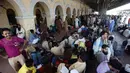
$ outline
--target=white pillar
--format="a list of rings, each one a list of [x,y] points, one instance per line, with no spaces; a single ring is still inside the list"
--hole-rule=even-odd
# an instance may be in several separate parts
[[[28,38],[29,34],[29,30],[32,29],[36,30],[35,29],[35,21],[34,20],[36,16],[24,16],[20,17],[16,17],[16,18],[18,22],[25,30],[26,34],[26,38]]]
[[[55,13],[51,13],[50,17],[51,15],[50,20],[51,25],[54,25],[55,19],[55,15],[56,17]]]
[[[49,15],[46,16],[47,20],[47,27],[51,27],[49,26],[52,25],[51,18],[51,16]]]
[[[63,15],[63,21],[65,21],[67,14],[65,12]]]

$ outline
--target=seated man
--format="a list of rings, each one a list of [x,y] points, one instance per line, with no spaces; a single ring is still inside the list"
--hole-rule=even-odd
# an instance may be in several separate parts
[[[69,43],[68,43],[72,48],[73,46],[73,44],[75,40],[74,33],[71,33],[71,34],[68,39]]]
[[[51,53],[53,53],[55,55],[60,56],[64,54],[64,46],[63,48],[60,44],[59,46],[55,46],[51,48]]]
[[[33,60],[31,59],[27,59],[25,62],[25,63],[18,72],[19,73],[36,73],[36,69],[33,64]]]
[[[49,38],[45,38],[46,39],[42,42],[42,46],[46,51],[50,51],[49,40]]]
[[[70,66],[69,69],[70,70],[76,69],[79,73],[82,73],[86,68],[86,61],[85,63],[86,60],[84,56],[86,55],[82,53],[78,58],[78,61]]]
[[[107,49],[108,46],[107,45],[103,45],[101,51],[97,52],[96,57],[99,63],[104,62],[102,61],[107,61],[108,60],[107,57],[108,52]]]

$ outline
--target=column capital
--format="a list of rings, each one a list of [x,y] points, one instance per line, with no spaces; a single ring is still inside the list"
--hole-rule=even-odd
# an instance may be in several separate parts
[[[33,19],[37,17],[35,16],[17,16],[14,18],[19,19]]]

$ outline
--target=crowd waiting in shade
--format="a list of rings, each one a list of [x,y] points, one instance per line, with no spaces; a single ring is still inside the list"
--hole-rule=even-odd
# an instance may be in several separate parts
[[[32,29],[30,29],[28,38],[25,35],[25,31],[23,27],[18,24],[19,25],[10,25],[13,26],[9,29],[10,28],[3,28],[1,31],[0,48],[5,50],[7,57],[0,55],[4,58],[8,58],[9,63],[16,73],[83,73],[87,72],[88,60],[92,60],[96,59],[98,64],[97,68],[94,70],[98,73],[129,73],[130,71],[130,67],[129,63],[124,66],[123,66],[121,61],[117,58],[115,43],[116,43],[115,38],[113,32],[117,30],[115,30],[117,23],[118,25],[118,17],[116,16],[110,16],[106,19],[101,18],[99,15],[85,15],[87,16],[82,16],[78,17],[72,16],[72,18],[68,17],[67,16],[65,20],[64,23],[60,17],[61,16],[57,16],[55,20],[54,25],[51,25],[50,27],[43,31],[41,31],[40,27],[36,26],[36,30]],[[129,38],[128,40],[123,42],[122,49],[124,49],[125,53],[129,55],[130,53],[130,49]],[[64,30],[65,35],[63,36],[61,40],[58,39],[54,36],[57,32],[60,36],[62,30]]]

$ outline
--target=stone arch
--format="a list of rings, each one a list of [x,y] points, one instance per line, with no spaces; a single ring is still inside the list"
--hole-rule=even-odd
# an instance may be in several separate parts
[[[72,8],[68,7],[66,9],[66,16],[65,20],[67,20],[68,24],[71,25],[71,9]]]
[[[55,3],[53,7],[53,11],[55,16],[56,16],[55,11],[56,13],[56,8],[59,7],[60,9],[61,14],[60,15],[62,19],[63,20],[64,20],[66,16],[64,15],[66,14],[65,10],[66,10],[64,6],[62,5],[65,5],[61,2],[55,2]]]
[[[66,12],[67,16],[71,17],[71,11],[70,7],[67,7]]]
[[[37,27],[38,25],[41,30],[42,31],[46,31],[47,30],[47,26],[51,25],[50,24],[49,21],[50,23],[50,12],[49,8],[46,3],[40,1],[36,3],[33,10],[34,10],[33,13],[36,17],[35,20],[35,24],[37,24]]]
[[[55,15],[58,16],[60,16],[63,20],[63,8],[59,5],[57,5],[55,9]]]
[[[76,9],[74,7],[73,11],[73,15],[76,15]]]
[[[10,25],[8,24],[13,23],[11,24],[16,24],[18,20],[15,18],[18,16],[23,16],[22,12],[22,8],[21,10],[19,3],[18,5],[17,1],[13,0],[0,0],[0,5],[3,7],[0,7],[0,14],[1,12],[0,16],[0,20],[2,20],[0,23],[1,24],[0,27],[8,27],[9,29]],[[9,11],[12,12],[12,15],[10,14],[11,15],[7,14]],[[11,16],[13,16],[12,18],[11,20]]]
[[[50,16],[51,12],[50,14],[51,10],[50,11],[51,7],[47,5],[49,5],[49,4],[47,0],[31,0],[30,11],[31,14],[34,14],[34,9],[35,5],[39,2],[43,7],[45,4],[46,9],[45,7],[45,10],[48,11],[48,16]]]
[[[18,4],[17,0],[5,0],[8,2],[14,7],[15,11],[17,16],[23,16],[24,11],[20,5],[21,5],[23,4]]]
[[[6,12],[9,23],[10,24],[17,24],[17,21],[15,17],[16,17],[15,11],[12,9],[7,9]]]

